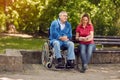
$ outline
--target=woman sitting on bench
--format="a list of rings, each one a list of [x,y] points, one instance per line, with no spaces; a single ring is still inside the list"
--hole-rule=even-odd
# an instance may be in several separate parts
[[[86,70],[88,66],[88,64],[90,61],[93,51],[94,50],[95,50],[94,38],[93,40],[94,36],[94,29],[89,17],[88,14],[84,14],[82,17],[80,24],[77,26],[76,31],[76,40],[78,40],[80,44],[79,47],[82,64],[82,67],[80,71],[80,72],[84,73]]]

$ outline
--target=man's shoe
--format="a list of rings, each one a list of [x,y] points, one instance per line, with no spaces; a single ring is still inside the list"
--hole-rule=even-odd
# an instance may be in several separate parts
[[[62,62],[58,62],[55,67],[57,69],[61,69],[65,67],[63,63]]]
[[[62,59],[60,58],[57,59],[57,65],[56,63],[55,68],[60,69],[65,67],[63,63],[62,64]]]
[[[70,69],[74,68],[75,65],[73,60],[68,60],[66,65],[66,69]]]

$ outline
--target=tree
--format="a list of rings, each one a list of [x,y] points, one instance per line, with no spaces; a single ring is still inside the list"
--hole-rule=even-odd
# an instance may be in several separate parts
[[[81,16],[84,13],[88,13],[90,16],[92,21],[95,28],[95,35],[120,35],[120,29],[119,31],[120,23],[120,4],[120,0],[14,0],[14,3],[13,3],[7,7],[8,10],[7,15],[6,17],[9,23],[11,23],[15,24],[15,25],[19,31],[30,33],[35,33],[40,31],[44,32],[43,31],[47,30],[48,27],[49,29],[50,24],[53,20],[58,18],[58,15],[60,11],[64,10],[68,12],[69,16],[68,20],[71,22],[73,30],[74,29],[75,29],[78,24],[79,24]],[[8,0],[10,1],[12,0]]]

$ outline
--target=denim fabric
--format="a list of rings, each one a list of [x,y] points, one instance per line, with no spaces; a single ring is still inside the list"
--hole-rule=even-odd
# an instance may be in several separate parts
[[[80,54],[82,62],[82,64],[88,64],[89,63],[94,50],[95,50],[96,47],[95,44],[80,44],[79,46]]]
[[[74,48],[74,43],[71,41],[64,41],[54,40],[53,45],[55,55],[57,59],[62,57],[61,54],[61,49],[60,51],[61,47],[66,47],[67,49],[67,55],[66,53],[67,57],[67,60],[74,60],[75,59]]]
[[[50,34],[49,38],[51,41],[55,39],[55,40],[59,40],[59,37],[63,36],[67,36],[69,40],[72,38],[72,30],[71,25],[67,20],[65,23],[65,28],[62,30],[61,30],[59,18],[58,20],[54,20],[51,24],[50,29]]]

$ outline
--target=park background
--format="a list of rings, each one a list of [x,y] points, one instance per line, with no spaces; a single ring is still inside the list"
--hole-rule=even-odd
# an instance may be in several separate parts
[[[68,16],[68,21],[71,23],[73,31],[79,23],[80,21],[81,16],[85,13],[87,13],[90,15],[92,23],[93,23],[95,31],[95,35],[112,36],[120,36],[120,0],[0,0],[0,33],[2,36],[1,35],[0,42],[0,50],[6,49],[6,48],[25,49],[35,49],[39,50],[41,49],[44,42],[48,37],[47,34],[48,28],[50,27],[50,23],[54,20],[58,18],[58,16],[59,12],[64,10],[68,12],[69,18]],[[9,27],[12,23],[15,27],[18,33],[24,34],[29,34],[33,36],[33,38],[25,39],[27,38],[13,37],[2,37],[4,35],[1,33],[5,33],[8,31]]]
[[[69,15],[68,21],[70,21],[72,25],[72,29],[75,29],[78,24],[79,24],[80,18],[83,13],[88,13],[90,16],[95,29],[95,35],[112,36],[120,36],[120,0],[0,0],[0,55],[4,57],[1,53],[5,53],[5,49],[9,49],[12,51],[21,49],[29,52],[28,48],[31,51],[40,51],[42,48],[44,43],[48,38],[47,33],[48,29],[50,26],[50,24],[53,20],[58,18],[58,13],[63,10],[67,11]],[[55,71],[49,70],[43,67],[43,65],[37,64],[24,64],[24,68],[23,72],[6,72],[6,70],[3,70],[0,74],[0,79],[3,80],[55,80],[84,80],[96,80],[96,76],[98,80],[120,80],[120,65],[119,63],[117,64],[91,64],[87,73],[83,74],[78,71],[72,70],[68,71],[64,70],[60,71]],[[9,25],[12,25],[11,24],[15,25],[15,27],[18,32],[15,34],[8,33]],[[107,60],[109,57],[117,59],[119,58],[119,55],[113,54],[110,53],[110,56],[105,56]],[[5,62],[11,62],[11,61],[15,62],[19,60],[13,61],[10,56],[10,60],[1,57],[0,59],[9,60],[7,61]],[[29,60],[33,60],[27,54],[26,56]],[[100,54],[103,56],[98,56],[103,60],[104,54]],[[34,54],[34,55],[31,57],[37,59],[34,56],[41,57]],[[11,64],[10,65],[12,66],[7,66],[8,67],[15,66]],[[3,68],[6,68],[6,66],[3,66]],[[6,63],[2,63],[0,65],[4,64]],[[116,55],[116,57],[112,56]],[[3,60],[0,60],[1,63],[2,61]],[[99,58],[96,59],[99,60]]]
[[[83,13],[88,13],[90,16],[93,24],[95,28],[95,35],[105,35],[120,36],[120,0],[0,0],[0,32],[3,32],[7,30],[9,25],[10,24],[14,24],[16,28],[19,32],[22,32],[31,34],[45,32],[50,26],[51,21],[58,18],[58,13],[63,10],[67,11],[69,15],[68,21],[70,21],[72,25],[72,27],[74,30],[79,23],[80,19],[80,18]]]

